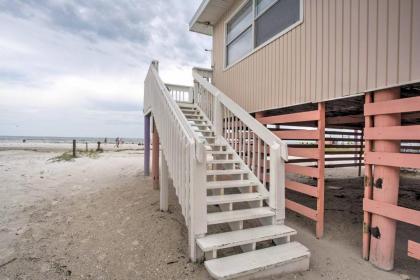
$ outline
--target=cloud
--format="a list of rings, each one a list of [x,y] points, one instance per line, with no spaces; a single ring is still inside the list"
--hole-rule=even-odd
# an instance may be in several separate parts
[[[144,1],[121,0],[117,1],[81,0],[12,1],[0,0],[0,77],[0,135],[18,134],[84,136],[106,135],[111,136],[142,136],[142,120],[141,110],[144,79],[151,60],[157,58],[160,62],[160,73],[164,80],[172,83],[191,84],[191,67],[196,66],[208,66],[210,61],[209,54],[203,51],[211,45],[210,38],[201,35],[188,32],[188,23],[200,1],[198,0],[188,2],[173,0]],[[82,126],[89,123],[93,129],[85,130]]]

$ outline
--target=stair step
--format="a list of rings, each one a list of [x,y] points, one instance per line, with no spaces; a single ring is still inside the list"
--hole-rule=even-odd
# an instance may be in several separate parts
[[[233,160],[210,160],[206,162],[209,164],[228,164],[241,163],[241,160],[231,159]]]
[[[275,239],[287,236],[295,235],[296,231],[293,229],[284,225],[270,225],[266,226],[262,226],[258,227],[215,234],[205,236],[205,237],[197,239],[197,243],[200,248],[204,252],[238,246],[262,241]]]
[[[216,151],[210,150],[212,151],[208,151],[208,153],[213,154],[233,154],[233,152],[229,151],[220,151],[214,150]]]
[[[245,174],[249,173],[249,171],[242,169],[226,169],[224,170],[209,170],[207,171],[207,175],[232,175]]]
[[[230,194],[222,195],[208,196],[207,199],[207,205],[214,205],[232,203],[240,202],[253,201],[268,199],[268,195],[264,195],[260,193],[254,192],[256,193],[250,193]]]
[[[198,107],[194,104],[186,103],[177,102],[177,103],[180,108],[195,109]]]
[[[199,127],[210,127],[213,125],[207,124],[200,124],[192,123],[189,125]]]
[[[226,181],[217,181],[207,182],[207,189],[213,189],[226,188],[245,187],[257,186],[258,184],[259,183],[251,180],[228,180]]]
[[[198,114],[196,114],[184,113],[184,116],[189,117],[197,117],[195,116],[204,117],[202,115]]]
[[[310,251],[304,246],[297,242],[291,242],[285,244],[226,257],[205,261],[205,266],[211,276],[216,279],[230,279],[253,274],[252,277],[266,277],[272,275],[278,275],[295,272],[307,270],[309,269],[309,265]]]
[[[222,212],[210,213],[207,214],[207,224],[209,225],[225,223],[239,221],[254,219],[269,217],[274,216],[274,212],[268,207],[260,207],[256,208],[253,208],[241,210],[226,211]]]
[[[193,130],[194,132],[209,133],[215,133],[211,130]]]
[[[181,110],[184,114],[189,113],[199,113],[199,111],[195,109],[189,108],[191,109],[181,108]]]

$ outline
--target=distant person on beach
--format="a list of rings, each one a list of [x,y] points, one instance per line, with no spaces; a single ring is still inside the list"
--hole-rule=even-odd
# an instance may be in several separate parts
[[[118,136],[115,141],[116,144],[115,144],[117,148],[119,148],[120,140],[120,139]]]
[[[105,138],[104,141],[105,144],[107,144],[107,138]]]

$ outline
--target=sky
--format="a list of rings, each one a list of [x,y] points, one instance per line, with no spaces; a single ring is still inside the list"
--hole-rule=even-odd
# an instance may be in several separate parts
[[[192,81],[191,70],[193,66],[210,67],[210,53],[204,50],[211,48],[211,37],[188,31],[188,23],[202,0],[42,0],[0,0],[0,136],[45,136],[90,137],[143,137],[143,84],[151,60],[156,59],[160,61],[159,68],[160,74],[164,82],[191,85]]]

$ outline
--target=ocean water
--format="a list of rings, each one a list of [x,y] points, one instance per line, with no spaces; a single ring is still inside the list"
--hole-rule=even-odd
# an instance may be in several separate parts
[[[72,143],[73,139],[80,143],[96,143],[99,141],[102,143],[115,143],[116,138],[106,138],[100,137],[102,138],[96,137],[50,137],[44,136],[46,137],[40,136],[0,136],[0,143],[14,143],[18,142],[35,143]],[[121,138],[124,143],[129,144],[143,144],[145,141],[141,138]]]

